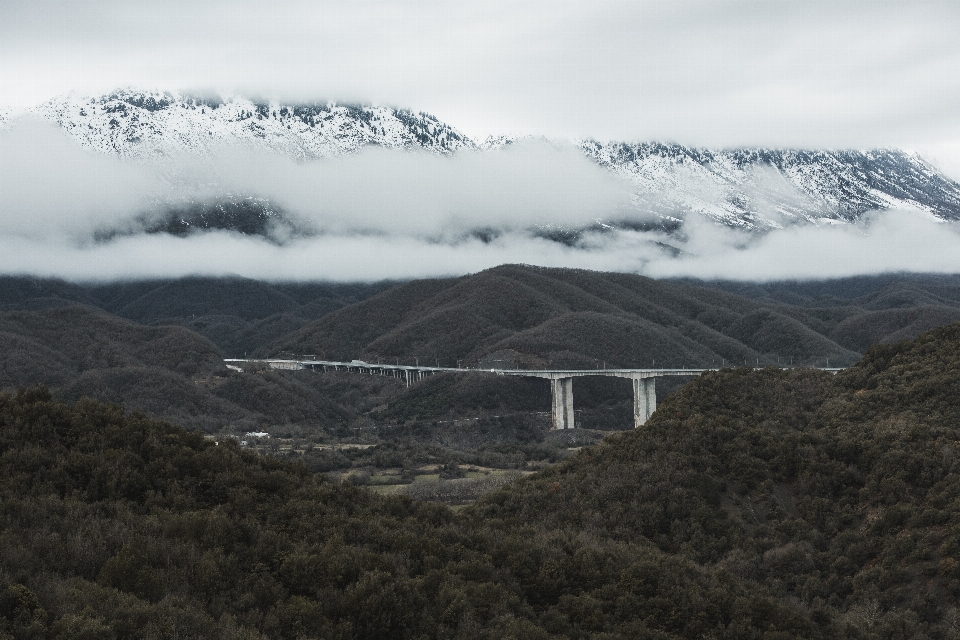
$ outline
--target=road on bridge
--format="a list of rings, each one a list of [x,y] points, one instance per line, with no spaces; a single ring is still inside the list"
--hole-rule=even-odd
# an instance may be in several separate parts
[[[611,369],[581,370],[494,369],[462,368],[373,363],[357,360],[348,362],[332,361],[305,358],[301,359],[225,359],[227,366],[239,371],[244,363],[263,363],[276,370],[292,370],[349,371],[374,375],[385,375],[404,380],[407,386],[429,376],[444,372],[465,373],[489,373],[497,375],[544,378],[551,381],[553,429],[574,429],[574,418],[572,382],[575,377],[599,376],[627,378],[633,380],[634,402],[634,425],[636,429],[644,424],[656,409],[655,379],[659,377],[676,376],[697,376],[709,371],[719,371],[721,368],[677,369]],[[836,373],[844,368],[819,368]]]

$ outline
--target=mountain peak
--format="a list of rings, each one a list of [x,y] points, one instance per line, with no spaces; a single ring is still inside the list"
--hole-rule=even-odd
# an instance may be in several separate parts
[[[147,160],[179,151],[205,153],[216,147],[243,144],[303,161],[338,156],[354,152],[367,145],[400,148],[418,147],[437,154],[449,154],[461,148],[476,146],[468,137],[428,114],[382,106],[331,102],[290,103],[237,96],[202,95],[127,87],[99,96],[63,95],[39,105],[32,111],[61,128],[84,147],[134,160]]]

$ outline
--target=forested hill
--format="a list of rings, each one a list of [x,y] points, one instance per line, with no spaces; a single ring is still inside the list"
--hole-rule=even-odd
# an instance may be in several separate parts
[[[186,427],[237,434],[262,431],[323,436],[372,425],[392,428],[402,421],[444,420],[547,411],[550,398],[545,384],[540,390],[457,375],[458,392],[447,379],[405,387],[393,380],[294,373],[247,376],[226,370],[221,358],[292,353],[389,362],[497,367],[521,366],[626,367],[756,364],[852,364],[871,343],[896,341],[960,319],[960,276],[894,275],[804,283],[720,283],[660,281],[634,275],[507,265],[463,277],[394,283],[269,283],[240,278],[185,278],[176,280],[82,283],[0,276],[0,390],[46,383],[56,398],[73,401],[83,396],[116,402]],[[576,398],[583,425],[604,430],[631,424],[630,392],[619,380],[577,380]],[[658,383],[661,399],[670,388]]]
[[[461,512],[330,483],[296,465],[259,457],[117,408],[84,401],[72,406],[56,403],[42,388],[0,396],[0,633],[15,637],[346,638],[886,638],[958,639],[960,583],[960,457],[960,323],[903,343],[872,348],[858,365],[836,376],[811,370],[728,370],[703,376],[663,403],[644,429],[610,437],[568,461],[501,490]]]
[[[71,304],[81,304],[96,307],[112,315],[144,324],[180,324],[211,340],[229,356],[240,356],[332,311],[357,302],[393,286],[392,282],[364,283],[298,282],[288,283],[270,283],[238,277],[187,277],[178,279],[80,283],[27,277],[0,276],[0,312],[8,310],[35,310]]]
[[[960,456],[960,324],[954,324],[906,342],[873,347],[858,365],[834,377],[821,372],[740,369],[705,375],[670,398],[641,430],[613,436],[576,458],[487,497],[470,512],[471,523],[511,531],[575,531],[584,538],[628,543],[640,538],[658,550],[715,569],[728,579],[746,581],[805,615],[823,637],[868,638],[960,638],[960,564]],[[651,596],[674,588],[675,577],[651,572],[637,579]],[[700,612],[680,605],[670,613],[691,622]]]
[[[506,265],[459,278],[412,281],[320,318],[257,350],[260,355],[291,353],[321,354],[330,359],[407,360],[455,365],[457,361],[533,367],[556,366],[592,368],[604,365],[619,367],[703,367],[724,364],[853,364],[870,344],[909,336],[960,319],[960,283],[957,279],[894,277],[880,281],[881,286],[859,283],[863,295],[844,298],[795,294],[792,283],[770,284],[765,299],[754,299],[723,290],[731,284],[655,280],[638,275]],[[758,290],[742,285],[747,294]]]

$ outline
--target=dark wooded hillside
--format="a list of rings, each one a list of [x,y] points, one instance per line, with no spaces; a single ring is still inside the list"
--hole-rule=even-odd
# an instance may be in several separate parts
[[[585,453],[484,498],[468,512],[474,524],[513,530],[577,531],[585,537],[629,542],[639,535],[660,549],[761,585],[764,591],[809,616],[824,637],[867,638],[960,638],[960,573],[956,559],[960,549],[960,458],[956,455],[960,432],[960,324],[954,324],[907,342],[873,347],[858,365],[836,376],[810,370],[733,370],[702,376],[670,398],[642,430],[611,436]],[[597,604],[597,612],[612,613],[611,603]],[[653,578],[649,586],[654,594],[661,578]]]
[[[276,420],[332,426],[349,415],[336,404],[336,394],[319,392],[314,379],[270,373],[246,376],[225,369],[220,350],[207,339],[181,326],[148,326],[122,319],[91,307],[48,300],[38,309],[0,312],[0,389],[42,383],[57,391],[58,396],[71,401],[85,396],[115,402],[200,430],[215,431],[228,426],[243,430],[257,429]],[[362,410],[363,404],[350,402]]]
[[[473,463],[516,466],[517,455],[530,464],[562,456],[544,433],[530,450],[530,429],[549,427],[549,390],[543,380],[504,380],[491,376],[451,374],[406,387],[396,380],[361,376],[256,370],[238,373],[221,366],[219,358],[251,352],[278,354],[285,349],[333,357],[483,366],[691,366],[724,362],[843,364],[874,342],[900,339],[960,317],[960,278],[952,276],[884,276],[813,283],[737,284],[664,282],[636,276],[508,265],[461,278],[423,280],[402,284],[265,283],[237,278],[188,278],[172,281],[77,284],[30,278],[0,278],[0,347],[0,389],[46,383],[57,398],[70,401],[86,396],[127,406],[190,428],[242,437],[249,432],[266,432],[286,440],[283,451],[304,457],[312,469],[374,469],[380,460],[402,461],[402,469],[433,464]],[[623,379],[578,379],[574,386],[577,425],[599,432],[632,427],[631,390]],[[335,452],[313,446],[345,441],[394,446],[389,455]],[[662,380],[656,384],[661,402],[681,381]],[[739,287],[746,296],[719,289]],[[472,431],[466,420],[480,420]]]
[[[569,623],[565,614],[544,607],[556,588],[545,574],[541,596],[530,597],[528,567],[514,553],[529,546],[525,541],[490,530],[472,530],[445,507],[398,498],[381,498],[363,490],[332,484],[298,466],[246,453],[227,441],[218,444],[137,414],[125,417],[120,409],[85,400],[71,407],[53,402],[43,389],[0,395],[0,560],[0,631],[16,638],[138,637],[163,638],[391,638],[424,637],[547,638],[552,627],[581,635],[600,624],[621,635],[669,638],[688,623],[675,620],[645,620],[646,612],[624,608],[618,620]],[[689,611],[702,612],[696,628],[721,633],[731,624],[750,638],[771,627],[795,638],[812,630],[812,624],[747,583],[732,581],[642,543],[625,545],[598,542],[577,556],[584,578],[617,581],[624,567],[639,578],[649,571],[675,576],[675,587],[666,596]],[[644,598],[642,581],[618,586],[626,597]],[[563,557],[564,541],[555,537],[549,541]]]
[[[836,376],[811,370],[727,370],[697,379],[667,400],[643,429],[609,437],[574,458],[495,492],[462,512],[327,482],[298,465],[260,457],[147,418],[86,400],[72,406],[54,402],[43,388],[0,396],[0,633],[21,637],[327,638],[446,637],[817,638],[959,638],[960,468],[960,323],[907,342],[872,348],[860,364]]]
[[[144,324],[175,324],[185,326],[209,339],[229,356],[239,356],[302,326],[307,322],[394,286],[391,282],[369,283],[268,283],[237,277],[228,278],[190,277],[172,280],[152,280],[78,284],[49,279],[0,276],[0,311],[74,302],[97,307],[111,314]]]
[[[450,366],[460,361],[471,365],[593,368],[605,365],[619,367],[700,367],[722,364],[852,364],[870,344],[903,338],[960,319],[960,279],[936,277],[875,280],[872,293],[845,299],[793,294],[794,284],[772,285],[762,301],[728,292],[720,284],[659,281],[635,275],[506,265],[462,278],[408,282],[317,320],[258,350],[257,354],[306,353],[333,359],[355,359],[436,362]],[[847,289],[869,289],[868,283],[848,283]],[[751,293],[768,289],[743,287]],[[777,297],[791,298],[794,303],[786,303]]]

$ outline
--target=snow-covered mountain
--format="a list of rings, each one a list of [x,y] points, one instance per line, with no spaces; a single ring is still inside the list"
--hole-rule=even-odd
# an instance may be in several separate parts
[[[817,224],[855,221],[868,212],[892,208],[912,210],[944,220],[960,220],[960,187],[916,154],[894,149],[863,151],[821,151],[750,149],[713,150],[669,144],[580,141],[574,141],[586,156],[632,185],[634,211],[612,213],[608,224],[630,226],[640,220],[659,219],[665,227],[677,226],[689,213],[698,212],[725,225],[759,231],[800,223]],[[479,143],[428,114],[380,106],[329,103],[291,104],[243,98],[201,97],[178,93],[127,89],[100,96],[62,95],[30,111],[53,123],[86,148],[138,162],[187,153],[203,155],[228,145],[247,145],[301,161],[339,157],[372,145],[396,149],[421,149],[440,155],[452,155],[461,150],[494,150],[513,143],[514,138],[496,137]],[[0,110],[0,129],[10,127],[16,117]]]
[[[944,220],[960,220],[960,185],[946,177],[916,154],[896,149],[825,151],[751,149],[713,150],[658,143],[602,143],[587,140],[579,142],[583,151],[598,163],[626,179],[634,186],[634,202],[640,210],[665,218],[682,218],[690,212],[699,212],[728,225],[751,229],[777,228],[800,222],[814,223],[853,222],[867,212],[893,208],[920,211]]]
[[[390,148],[421,147],[442,155],[475,145],[469,138],[430,115],[387,107],[332,103],[282,104],[275,101],[240,98],[200,97],[170,92],[119,90],[104,96],[88,97],[71,94],[53,99],[36,107],[33,112],[56,124],[85,147],[129,159],[146,160],[183,151],[202,154],[225,145],[244,144],[299,160],[328,158],[354,152],[367,145],[379,145]]]

